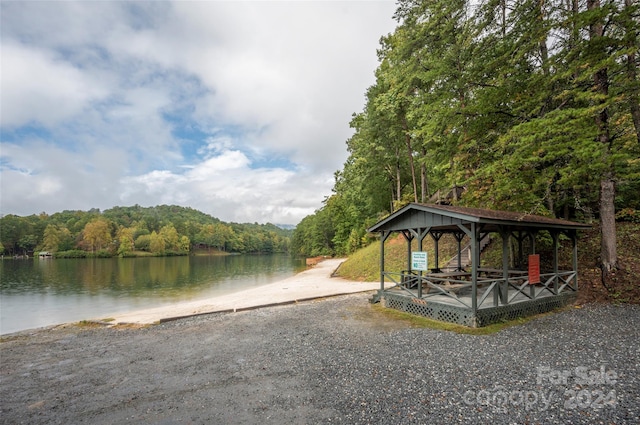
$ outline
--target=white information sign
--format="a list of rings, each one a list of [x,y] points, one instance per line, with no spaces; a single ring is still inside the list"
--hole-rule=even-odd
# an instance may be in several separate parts
[[[416,251],[418,252],[412,252],[412,270],[427,271],[428,269],[428,257],[427,252]]]

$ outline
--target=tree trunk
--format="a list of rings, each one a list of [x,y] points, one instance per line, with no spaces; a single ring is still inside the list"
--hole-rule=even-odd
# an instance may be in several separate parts
[[[549,59],[547,43],[547,39],[546,35],[540,39],[539,44],[540,53],[542,69],[545,77],[548,77],[550,73],[549,64]],[[545,0],[538,0],[538,9],[539,13],[538,18],[540,22],[540,27],[544,29],[545,13]]]
[[[398,163],[397,170],[397,179],[396,177],[397,189],[396,199],[399,203],[400,202],[402,197],[401,188],[401,171],[400,166]]]
[[[421,203],[425,203],[427,200],[429,192],[428,181],[426,170],[426,166],[425,161],[427,153],[426,148],[422,147],[422,160],[420,165],[421,185]]]
[[[601,233],[602,238],[601,247],[601,264],[603,275],[604,281],[609,273],[617,268],[616,232],[614,199],[615,197],[615,181],[608,175],[601,180],[600,197],[600,211]]]
[[[405,117],[403,115],[402,120],[402,124],[404,132],[406,145],[408,152],[408,158],[412,180],[412,184],[414,196],[414,202],[418,202],[417,182],[414,163],[413,156],[413,150],[411,142],[411,136],[409,131],[407,122]]]
[[[399,204],[402,198],[402,194],[401,192],[402,188],[401,181],[401,174],[400,157],[399,150],[400,149],[396,148],[396,183],[397,189],[396,200]],[[392,208],[393,211],[396,208]]]
[[[608,170],[603,173],[600,186],[600,202],[601,240],[601,262],[603,283],[606,283],[609,273],[617,267],[616,233],[615,216],[615,184],[613,172],[610,163],[611,138],[609,129],[608,110],[606,106],[602,105],[602,109],[596,114],[595,120],[598,130],[598,142],[602,144],[603,158],[604,163],[607,164]],[[604,67],[595,71],[594,78],[595,88],[605,99],[608,95],[609,81],[607,68]],[[604,27],[601,18],[589,25],[589,34],[592,41],[604,37]],[[589,11],[600,9],[600,0],[586,0]],[[600,52],[603,56],[607,52]]]
[[[638,142],[640,144],[640,96],[638,95],[637,70],[638,64],[633,55],[629,53],[627,61],[627,71],[632,84],[635,86],[628,95],[629,99],[629,104]]]
[[[640,143],[640,86],[637,73],[638,66],[637,51],[637,43],[636,28],[631,17],[626,21],[625,26],[627,45],[630,49],[626,59],[627,77],[629,81],[630,89],[628,93],[629,106],[637,137],[638,143]],[[630,10],[632,6],[632,0],[625,0],[625,9]]]
[[[506,26],[507,28],[506,19],[507,11],[506,4],[506,0],[502,0],[500,5],[501,9],[501,26],[502,38],[504,39],[506,36]]]

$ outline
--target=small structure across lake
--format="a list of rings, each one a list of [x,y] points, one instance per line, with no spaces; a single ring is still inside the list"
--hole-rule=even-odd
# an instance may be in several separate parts
[[[510,212],[442,205],[411,203],[382,220],[368,230],[380,234],[380,289],[373,301],[385,300],[385,306],[435,319],[475,327],[483,326],[503,320],[541,313],[566,305],[575,299],[577,288],[577,230],[590,228],[589,225],[541,216]],[[408,249],[407,270],[386,271],[384,258],[385,242],[392,233],[400,233],[406,238]],[[498,234],[502,244],[502,269],[481,268],[480,263],[481,243],[490,234]],[[438,242],[444,234],[452,234],[458,244],[458,265],[451,268],[439,268]],[[540,270],[539,256],[535,252],[535,240],[538,232],[548,232],[553,242],[553,257],[551,270]],[[435,258],[427,261],[433,266],[422,271],[422,256],[412,254],[411,243],[415,238],[420,254],[424,238],[429,235],[433,238],[435,245]],[[567,236],[572,242],[572,270],[559,270],[559,235]],[[469,241],[471,265],[465,268],[461,265],[462,243],[465,239]],[[510,241],[512,237],[518,242],[517,258],[510,258]],[[526,262],[523,249],[525,245],[528,249]],[[510,267],[513,262],[518,267]]]

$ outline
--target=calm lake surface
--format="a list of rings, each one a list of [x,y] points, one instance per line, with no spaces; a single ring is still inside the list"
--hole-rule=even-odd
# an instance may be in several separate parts
[[[305,268],[304,260],[284,255],[232,255],[226,256],[147,257],[141,258],[14,260],[0,261],[0,335],[33,328],[88,319],[107,318],[110,314],[166,305],[222,295],[275,282],[289,277]]]

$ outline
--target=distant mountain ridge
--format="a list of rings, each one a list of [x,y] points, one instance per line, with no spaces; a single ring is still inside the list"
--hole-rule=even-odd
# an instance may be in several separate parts
[[[94,207],[88,211],[68,210],[51,214],[44,213],[22,217],[10,214],[0,218],[0,253],[12,256],[32,256],[35,252],[44,251],[61,255],[66,252],[74,258],[90,256],[133,256],[142,253],[153,255],[186,255],[193,249],[213,249],[224,252],[261,253],[288,252],[293,230],[296,226],[284,224],[226,223],[217,218],[192,208],[173,205],[163,205],[144,207],[136,204],[128,207],[117,206],[103,211]]]
[[[276,226],[284,230],[295,230],[296,226],[297,225],[285,224],[273,224]]]

